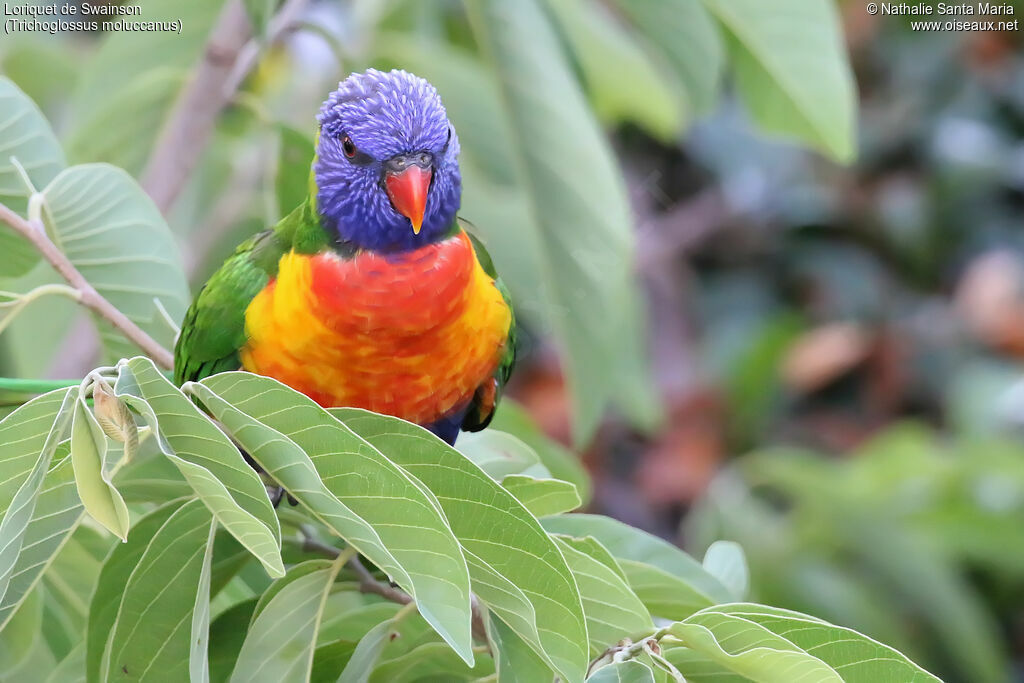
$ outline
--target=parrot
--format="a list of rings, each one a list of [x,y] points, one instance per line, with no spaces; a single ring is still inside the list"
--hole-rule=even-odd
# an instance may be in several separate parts
[[[224,371],[242,370],[271,377],[306,395],[323,407],[356,407],[418,423],[452,446],[461,431],[480,431],[489,424],[516,362],[515,318],[510,296],[485,248],[457,216],[461,203],[460,142],[437,90],[426,80],[403,70],[369,70],[348,75],[321,105],[307,198],[274,226],[243,241],[196,294],[185,316],[174,352],[174,379],[178,385]]]

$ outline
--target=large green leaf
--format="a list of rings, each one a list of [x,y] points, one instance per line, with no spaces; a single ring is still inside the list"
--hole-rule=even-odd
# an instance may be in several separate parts
[[[223,526],[257,557],[272,576],[283,576],[284,570],[280,554],[280,526],[263,484],[256,473],[244,460],[235,445],[176,388],[160,373],[149,359],[137,357],[120,363],[116,392],[141,414],[156,433],[157,442],[166,457],[170,459]]]
[[[847,58],[838,14],[833,1],[779,0],[770,4],[757,0],[701,0],[727,30],[737,86],[747,108],[758,125],[767,131],[789,136],[813,145],[841,162],[850,162],[855,154],[855,86]]]
[[[611,151],[569,68],[550,24],[534,0],[506,3],[493,0],[476,0],[469,4],[472,25],[479,45],[486,51],[497,75],[515,163],[525,189],[530,220],[518,231],[519,247],[534,255],[547,306],[546,316],[564,353],[574,410],[573,435],[578,443],[590,436],[608,401],[623,391],[620,376],[596,368],[621,367],[621,353],[642,346],[620,342],[624,335],[641,335],[640,329],[627,325],[627,305],[633,300],[631,270],[634,240],[625,188]],[[631,378],[638,385],[648,384],[648,377]],[[609,329],[619,329],[617,336],[608,334]]]
[[[20,552],[4,597],[0,605],[0,630],[13,611],[33,588],[82,518],[83,509],[77,494],[66,441],[58,450],[54,459],[58,461],[46,475],[36,503],[31,522],[25,532]]]
[[[173,332],[158,312],[154,299],[158,299],[174,321],[181,320],[189,303],[189,292],[175,241],[166,223],[150,199],[124,170],[104,164],[88,164],[67,169],[58,175],[44,190],[47,222],[56,243],[86,279],[112,304],[156,340],[168,347],[173,344]],[[107,323],[101,321],[99,325],[108,358],[114,360],[131,355],[137,349]]]
[[[208,680],[207,648],[209,623],[209,582],[213,540],[217,522],[201,501],[193,499],[175,510],[151,539],[127,581],[101,666],[103,680],[161,681],[172,680]]]
[[[53,460],[57,462],[46,473],[35,501],[30,520],[22,535],[21,546],[0,604],[0,630],[24,598],[30,592],[81,518],[82,508],[76,492],[67,441],[57,447]],[[0,506],[9,506],[20,487],[24,485],[45,446],[68,390],[57,390],[34,399],[7,416],[0,426],[0,475],[4,480],[0,487]]]
[[[25,170],[36,188],[40,189],[50,182],[65,165],[63,153],[49,124],[35,103],[8,78],[0,75],[0,202],[17,212],[25,213],[29,192],[10,158],[15,157]],[[41,256],[27,241],[4,224],[0,224],[0,276],[9,277],[26,274]]]
[[[684,86],[687,109],[684,113],[688,119],[708,112],[716,102],[724,63],[724,47],[715,23],[697,0],[616,0],[615,4],[630,22],[634,24],[662,53]]]
[[[106,33],[99,49],[83,69],[71,98],[72,124],[68,140],[68,155],[75,161],[106,161],[126,168],[133,174],[138,173],[164,123],[167,113],[186,79],[187,72],[199,59],[224,0],[148,0],[142,6],[143,20],[179,22],[180,31],[153,32],[113,31]],[[98,136],[106,141],[101,149],[92,145]],[[151,77],[160,72],[159,84]]]
[[[575,577],[580,590],[587,627],[591,656],[597,656],[626,637],[635,637],[647,634],[655,630],[652,620],[644,605],[628,586],[625,580],[603,562],[580,550],[580,546],[558,539],[561,550]]]
[[[911,683],[939,680],[895,650],[852,630],[792,611],[746,603],[733,603],[705,609],[667,628],[669,635],[679,640],[683,646],[706,656],[727,670],[738,673],[751,680],[766,683],[787,683],[800,680],[843,683],[873,683],[877,681],[896,681]]]
[[[645,52],[641,35],[627,31],[602,4],[580,0],[547,0],[547,4],[567,38],[580,67],[592,105],[598,115],[609,122],[632,121],[663,141],[671,141],[680,131],[684,122],[679,95],[672,87],[673,82]]]
[[[331,412],[417,478],[437,497],[466,555],[475,592],[489,609],[536,649],[567,682],[581,679],[587,663],[586,630],[577,585],[558,547],[523,505],[468,459],[423,428],[401,420],[356,409],[336,409]]]
[[[183,387],[195,395],[262,467],[321,520],[384,570],[416,599],[423,616],[469,664],[473,662],[469,574],[458,543],[442,510],[411,476],[305,396],[272,379],[244,373],[223,373]]]
[[[632,589],[654,615],[670,619],[679,619],[707,606],[731,601],[733,597],[728,589],[691,557],[675,546],[644,532],[612,519],[598,515],[570,514],[545,519],[543,523],[548,531],[581,537],[592,536],[610,551],[626,575]]]
[[[128,536],[129,514],[126,504],[117,489],[111,484],[109,470],[107,466],[107,439],[95,417],[83,398],[79,397],[75,403],[71,439],[71,457],[79,496],[86,510],[97,522],[123,540]]]
[[[182,505],[182,501],[178,500],[163,505],[137,521],[128,540],[113,547],[102,566],[89,606],[86,635],[85,674],[89,683],[96,683],[100,678],[103,655],[116,621],[123,593],[130,577],[152,540],[167,521]]]
[[[257,608],[247,635],[239,653],[238,661],[230,680],[234,683],[271,680],[283,683],[307,681],[312,668],[314,652],[327,598],[341,565],[337,560],[326,564],[316,561],[311,572],[299,565],[275,583],[272,596],[261,609]]]
[[[51,423],[31,470],[8,504],[0,524],[0,604],[6,604],[6,594],[17,564],[51,461],[67,427],[71,415],[74,388],[52,392],[44,397],[55,399],[41,401],[42,405],[48,407],[60,399],[56,412],[48,419]],[[33,417],[31,411],[17,411],[7,419],[16,418],[11,426],[24,434],[22,443],[33,444],[38,443],[38,433],[33,421],[17,421],[20,415],[22,420]]]
[[[68,394],[68,389],[58,389],[32,399],[19,407],[0,421],[0,512],[5,512],[10,505],[15,495],[31,472],[51,435],[52,427],[58,415],[64,412],[62,407]]]

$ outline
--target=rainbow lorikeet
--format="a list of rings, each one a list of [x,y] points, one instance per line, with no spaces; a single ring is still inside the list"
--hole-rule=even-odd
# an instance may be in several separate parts
[[[278,379],[326,407],[359,407],[417,422],[453,445],[460,429],[476,431],[488,425],[515,360],[514,316],[507,292],[484,249],[463,230],[456,218],[461,199],[458,138],[437,92],[427,81],[403,71],[370,71],[350,75],[322,104],[309,198],[273,227],[243,242],[199,292],[186,315],[175,351],[175,380],[180,383],[223,371],[242,369]]]

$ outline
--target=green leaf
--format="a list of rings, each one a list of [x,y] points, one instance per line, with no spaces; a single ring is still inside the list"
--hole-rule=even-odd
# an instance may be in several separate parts
[[[71,416],[73,388],[53,392],[37,399],[24,407],[32,410],[18,410],[6,419],[0,427],[0,433],[12,439],[6,444],[22,446],[10,454],[18,457],[23,449],[40,445],[37,457],[31,469],[11,499],[0,522],[0,605],[8,605],[7,592],[16,569],[50,464]],[[39,444],[43,426],[36,417],[41,411],[43,418],[51,423],[41,444]],[[46,418],[47,412],[56,405],[56,413]],[[8,465],[14,462],[5,459],[4,463]],[[20,441],[14,441],[18,436]]]
[[[182,501],[178,500],[163,505],[137,521],[127,542],[117,544],[112,548],[101,569],[89,606],[86,633],[85,671],[87,682],[94,683],[100,681],[101,665],[105,649],[115,624],[123,593],[130,577],[150,543],[164,524],[182,505]]]
[[[122,466],[114,476],[113,482],[127,503],[161,503],[190,495],[193,490],[173,463],[162,454],[156,446],[151,449],[156,453],[144,453],[151,446],[147,443],[143,445],[143,452]]]
[[[45,216],[55,242],[84,277],[114,306],[165,347],[173,346],[174,334],[158,311],[153,299],[158,298],[173,320],[181,320],[190,301],[189,290],[175,241],[166,223],[150,199],[124,170],[104,164],[90,164],[70,168],[60,173],[44,190],[46,206]],[[114,360],[131,355],[137,349],[108,323],[97,321],[107,357]]]
[[[560,444],[541,432],[531,418],[519,404],[506,398],[499,405],[489,430],[485,430],[481,435],[498,429],[511,434],[530,447],[554,478],[574,483],[581,498],[582,504],[586,504],[591,498],[591,485],[590,478],[577,456]],[[463,435],[460,439],[460,451],[464,440],[467,435]]]
[[[156,434],[159,448],[174,464],[222,525],[244,546],[258,558],[271,576],[283,576],[284,569],[280,554],[280,526],[263,484],[256,473],[244,460],[235,446],[205,415],[161,374],[150,359],[137,357],[120,363],[116,392],[144,417]]]
[[[79,644],[69,652],[51,672],[49,676],[46,680],[46,683],[85,683],[85,642]]]
[[[422,615],[469,664],[473,662],[469,574],[458,543],[437,503],[411,476],[305,396],[272,379],[244,373],[223,373],[183,387],[203,403],[260,466],[278,481],[313,514],[381,568],[416,599]]]
[[[655,683],[654,673],[647,664],[637,661],[629,660],[610,664],[599,669],[587,679],[587,683]]]
[[[65,165],[64,155],[49,124],[35,103],[9,79],[0,74],[0,201],[13,210],[24,215],[27,204],[29,192],[10,157],[15,157],[22,166],[37,189],[44,187]],[[4,224],[0,224],[0,277],[14,277],[26,274],[40,259],[40,255],[27,241]]]
[[[275,186],[278,212],[280,216],[285,216],[306,200],[310,193],[310,176],[312,163],[315,152],[313,143],[308,135],[284,124],[278,126],[280,135]]]
[[[461,434],[458,441],[458,450],[493,478],[499,481],[508,475],[528,473],[539,476],[550,476],[550,472],[541,464],[538,455],[527,445],[516,436],[490,428],[481,431]]]
[[[611,398],[622,390],[616,373],[594,372],[595,368],[619,366],[624,348],[635,348],[630,344],[620,344],[620,336],[606,334],[609,327],[620,330],[620,335],[641,335],[641,330],[625,325],[634,282],[631,275],[634,241],[624,183],[610,149],[566,63],[553,29],[534,0],[525,0],[512,4],[490,0],[469,2],[471,23],[478,43],[489,56],[498,79],[515,163],[526,191],[529,219],[521,231],[519,249],[531,250],[545,295],[546,316],[563,351],[573,403],[573,437],[578,444],[588,439]],[[572,173],[562,167],[571,159]],[[526,227],[536,228],[538,233],[525,232]]]
[[[735,542],[719,540],[714,542],[707,550],[702,563],[704,568],[730,590],[735,599],[740,600],[745,599],[749,590],[749,571],[744,553],[741,546]]]
[[[210,668],[210,683],[222,683],[229,680],[232,671],[236,664],[247,633],[257,601],[253,598],[239,603],[228,609],[215,618],[210,627],[209,669]]]
[[[492,675],[494,671],[494,661],[487,657],[479,657],[471,669],[446,644],[439,642],[431,642],[422,644],[399,656],[382,661],[374,670],[369,679],[371,683],[413,683],[427,679],[442,680],[448,682],[469,681]]]
[[[103,563],[116,541],[108,534],[89,526],[80,525],[56,555],[43,576],[42,585],[45,589],[44,611],[45,617],[43,632],[50,649],[56,658],[61,659],[74,647],[85,641],[90,599],[95,589]]]
[[[57,389],[32,399],[19,407],[0,421],[0,512],[5,512],[10,505],[16,493],[32,471],[51,436],[52,428],[57,417],[65,411],[64,406],[69,389]]]
[[[591,655],[596,656],[626,637],[634,637],[654,631],[654,625],[645,606],[629,587],[621,576],[599,560],[560,538],[556,540],[574,575],[581,594],[587,629]]]
[[[395,623],[394,619],[389,619],[372,628],[362,637],[338,679],[338,683],[367,683],[372,672],[389,638],[392,629]]]
[[[335,409],[331,413],[393,459],[437,496],[467,559],[475,593],[487,607],[543,656],[546,662],[567,681],[580,681],[587,666],[585,625],[578,588],[561,552],[532,515],[513,497],[464,456],[425,429],[401,420],[356,409]]]
[[[530,645],[525,642],[520,636],[501,620],[490,614],[488,618],[487,630],[494,657],[498,683],[535,683],[554,680],[554,674],[549,667]]]
[[[0,604],[0,629],[2,629],[14,610],[36,585],[43,573],[49,567],[55,556],[82,518],[83,509],[76,490],[67,442],[63,442],[58,448],[54,458],[57,462],[46,475],[19,553],[7,589]]]
[[[586,3],[581,0],[546,0],[565,35],[578,61],[594,109],[601,118],[612,123],[631,120],[662,141],[669,142],[680,132],[684,121],[678,94],[671,87],[672,80],[649,58],[640,42],[641,36],[627,31],[601,3]]]
[[[238,656],[238,661],[230,680],[234,683],[271,680],[285,683],[308,680],[311,671],[318,632],[329,592],[342,565],[340,561],[329,563],[315,562],[306,567],[300,564],[272,586],[272,595],[263,608],[257,607],[249,630]]]
[[[912,683],[939,680],[893,649],[850,629],[833,625],[819,619],[787,610],[746,603],[732,603],[703,610],[668,628],[668,633],[681,641],[683,646],[707,656],[725,668],[755,681],[782,683],[800,679],[857,683],[888,680]]]
[[[610,551],[628,578],[630,587],[655,616],[671,619],[679,619],[707,606],[731,601],[732,597],[729,590],[692,558],[674,546],[649,534],[612,519],[597,515],[572,514],[546,518],[543,523],[548,531],[576,536],[592,536]]]
[[[724,65],[724,47],[716,25],[707,12],[696,0],[615,0],[615,5],[662,53],[683,85],[687,104],[685,114],[690,120],[696,115],[708,113],[716,102]]]
[[[200,58],[212,28],[223,4],[222,0],[147,0],[143,7],[143,20],[179,22],[180,31],[153,32],[119,31],[105,32],[99,48],[84,66],[70,102],[72,126],[68,138],[68,154],[74,161],[106,161],[126,168],[130,173],[137,174],[141,169],[190,70]],[[96,154],[96,148],[89,145],[98,137],[104,138],[103,154]],[[159,85],[153,77],[159,71]],[[160,102],[163,106],[153,107],[152,102]]]
[[[207,651],[209,620],[209,584],[212,547],[216,522],[201,501],[194,499],[176,509],[150,540],[127,581],[101,666],[103,680],[206,680],[208,676]]]
[[[568,544],[577,550],[586,554],[603,564],[624,581],[628,581],[625,573],[622,569],[618,562],[604,546],[592,536],[580,537],[571,536],[563,534],[555,534],[555,537],[560,541]]]
[[[13,672],[23,666],[37,640],[42,640],[41,631],[43,616],[43,598],[40,590],[34,590],[24,600],[0,633],[0,676],[4,680],[17,680],[10,677]]]
[[[151,146],[181,88],[187,80],[187,72],[179,68],[155,67],[135,78],[131,89],[114,88],[100,104],[100,108],[94,115],[87,118],[74,118],[65,144],[69,154],[76,162],[103,162],[113,164],[136,176],[142,171],[151,151]]]
[[[536,518],[568,512],[578,508],[581,504],[580,498],[575,486],[568,482],[555,479],[538,479],[533,477],[521,475],[507,475],[502,481],[502,486],[515,496]]]
[[[107,461],[107,439],[84,399],[79,397],[75,403],[71,440],[71,457],[74,470],[77,490],[85,508],[91,517],[122,540],[126,539],[129,528],[128,509],[121,495],[111,483]]]
[[[813,145],[840,162],[850,162],[855,155],[855,86],[847,58],[839,18],[833,2],[806,2],[802,0],[780,0],[769,5],[759,0],[701,0],[727,30],[738,90],[754,120],[763,130],[795,138]]]

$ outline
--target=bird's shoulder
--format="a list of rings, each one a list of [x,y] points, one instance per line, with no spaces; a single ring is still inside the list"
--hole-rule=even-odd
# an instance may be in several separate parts
[[[186,314],[175,350],[175,378],[180,383],[190,380],[195,381],[211,374],[240,368],[239,352],[245,343],[245,311],[252,300],[276,274],[282,255],[292,250],[309,253],[323,249],[327,242],[326,233],[312,217],[313,213],[307,202],[294,210],[274,227],[258,233],[241,243],[198,292]]]

